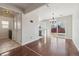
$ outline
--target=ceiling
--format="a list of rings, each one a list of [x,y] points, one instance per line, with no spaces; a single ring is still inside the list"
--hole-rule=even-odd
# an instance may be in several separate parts
[[[42,6],[43,5],[45,4],[43,3],[5,3],[5,4],[16,7],[21,10],[25,13],[27,13],[33,10]],[[17,13],[11,10],[1,7],[0,8],[0,15],[8,17],[15,17],[13,16],[17,14]]]
[[[6,9],[0,7],[0,15],[8,17],[15,17],[13,16],[17,14],[13,11]]]
[[[14,6],[20,9],[25,13],[27,13],[35,9],[40,7],[41,6],[45,4],[46,3],[8,3],[6,4]]]

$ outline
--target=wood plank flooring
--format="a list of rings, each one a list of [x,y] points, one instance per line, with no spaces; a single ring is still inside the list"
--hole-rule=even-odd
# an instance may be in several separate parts
[[[76,48],[71,39],[65,39],[53,37],[52,38],[48,38],[46,39],[42,38],[36,41],[30,43],[23,46],[21,46],[15,49],[13,49],[4,53],[0,54],[2,56],[79,56],[79,53]]]
[[[7,38],[4,39],[0,39],[0,54],[6,51],[12,50],[13,49],[21,45],[19,44],[13,40],[11,40]]]

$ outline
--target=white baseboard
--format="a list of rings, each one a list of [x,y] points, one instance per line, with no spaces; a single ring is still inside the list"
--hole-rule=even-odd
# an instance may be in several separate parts
[[[41,38],[43,37],[37,37],[37,38],[27,42],[23,43],[22,42],[22,46],[30,43],[40,39]]]
[[[77,45],[74,40],[72,40],[78,51],[79,51],[79,49]]]

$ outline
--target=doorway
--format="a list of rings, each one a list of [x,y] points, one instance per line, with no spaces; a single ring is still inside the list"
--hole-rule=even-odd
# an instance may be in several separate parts
[[[0,7],[0,54],[12,49],[16,48],[20,46],[21,46],[21,14],[13,11],[11,10],[9,10],[5,8]]]
[[[65,16],[54,18],[57,20],[53,22],[50,21],[50,19],[40,21],[40,23],[42,34],[43,37],[48,36],[46,37],[51,37],[52,36],[61,38],[72,39],[72,15],[67,15],[69,16]]]
[[[55,24],[52,25],[51,29],[51,33],[57,37],[69,39],[72,39],[72,15],[68,15],[68,16],[57,17],[56,20],[57,20]]]
[[[54,21],[53,22],[51,25],[51,34],[57,37],[61,37],[64,36],[65,38],[65,26],[63,22],[64,21],[58,20]]]

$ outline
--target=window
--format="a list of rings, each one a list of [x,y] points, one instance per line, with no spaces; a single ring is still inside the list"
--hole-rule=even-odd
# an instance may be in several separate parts
[[[1,22],[2,24],[2,28],[4,28],[8,29],[9,27],[9,21],[3,21]]]

